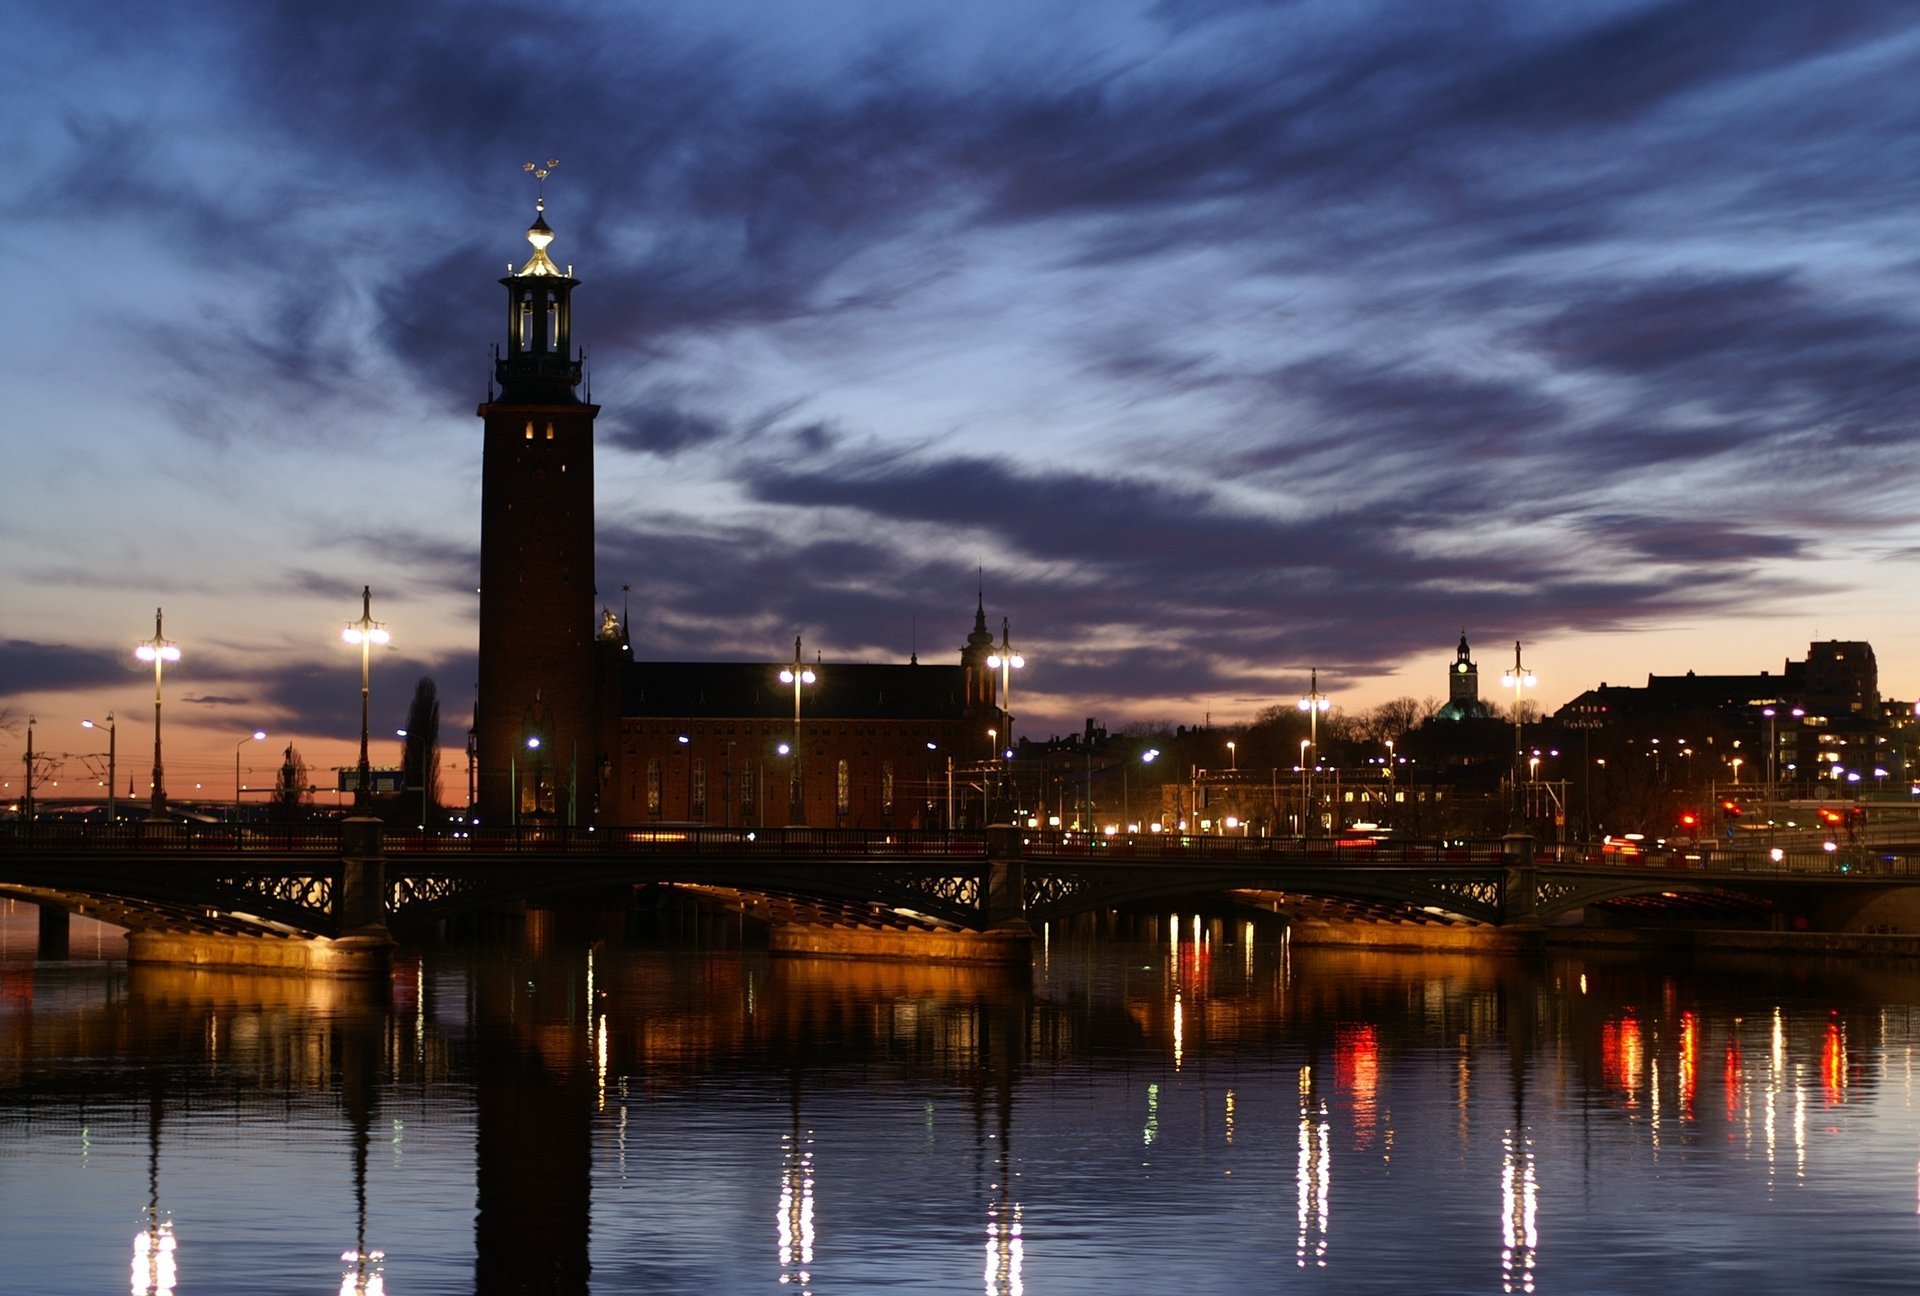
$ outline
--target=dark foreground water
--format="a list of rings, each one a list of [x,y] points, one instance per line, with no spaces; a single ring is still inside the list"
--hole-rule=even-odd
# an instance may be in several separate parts
[[[1912,1034],[1920,979],[1911,968],[1775,961],[1681,965],[1558,956],[1541,963],[1291,950],[1268,927],[1167,915],[1050,933],[1028,982],[951,969],[780,961],[714,943],[596,944],[538,925],[520,945],[420,950],[380,987],[127,969],[113,939],[76,926],[72,962],[35,964],[30,909],[0,915],[0,1290],[9,1293],[730,1293],[1689,1292],[1920,1291],[1920,1131]]]

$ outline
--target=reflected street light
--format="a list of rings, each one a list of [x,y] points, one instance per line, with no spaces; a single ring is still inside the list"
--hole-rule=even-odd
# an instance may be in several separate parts
[[[238,822],[241,815],[240,752],[247,742],[266,740],[267,735],[264,730],[257,730],[236,743],[235,764],[235,798],[234,821]]]
[[[157,607],[155,631],[152,639],[136,644],[134,652],[138,660],[152,663],[154,667],[155,695],[154,755],[149,818],[157,820],[164,819],[166,814],[161,732],[163,671],[166,663],[179,661],[182,656],[177,645],[164,638],[162,627],[162,610]]]
[[[383,624],[370,618],[370,587],[363,587],[363,615],[359,621],[348,623],[342,634],[344,642],[361,647],[362,667],[361,700],[362,706],[358,768],[354,805],[356,812],[365,812],[370,804],[370,765],[368,753],[370,652],[372,645],[389,643],[390,636]]]
[[[110,825],[115,821],[117,805],[116,794],[117,772],[117,737],[114,713],[110,711],[106,715],[105,727],[109,735],[109,766],[107,808],[107,821]],[[90,719],[84,719],[81,724],[86,728],[95,729],[101,727]]]
[[[1535,675],[1523,667],[1521,657],[1521,642],[1516,640],[1514,667],[1502,674],[1502,686],[1514,688],[1515,759],[1513,769],[1516,822],[1523,822],[1525,817],[1520,772],[1524,757],[1522,734],[1524,689],[1535,686],[1537,682]]]
[[[794,701],[794,717],[792,746],[793,762],[790,772],[790,797],[788,821],[789,825],[805,825],[805,810],[801,737],[801,708],[803,687],[816,683],[816,673],[804,664],[802,657],[802,638],[796,634],[794,660],[791,666],[780,671],[779,678],[783,684],[792,685]]]

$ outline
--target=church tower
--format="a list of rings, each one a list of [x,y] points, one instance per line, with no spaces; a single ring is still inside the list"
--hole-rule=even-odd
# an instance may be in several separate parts
[[[1456,658],[1449,671],[1449,706],[1460,716],[1477,714],[1479,706],[1477,665],[1472,661],[1464,629],[1458,645]]]
[[[484,422],[478,696],[476,702],[479,819],[487,828],[527,821],[573,824],[590,822],[601,755],[601,728],[595,716],[593,427],[598,408],[577,396],[583,365],[571,351],[570,295],[579,282],[547,255],[555,234],[545,221],[543,196],[526,236],[533,253],[499,282],[507,289],[507,348],[503,357],[496,348],[494,380],[499,389],[477,411]]]

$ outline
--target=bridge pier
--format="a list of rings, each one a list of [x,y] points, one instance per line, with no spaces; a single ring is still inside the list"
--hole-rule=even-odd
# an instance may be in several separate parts
[[[1506,928],[1540,928],[1545,925],[1538,912],[1538,874],[1535,851],[1535,840],[1530,833],[1515,830],[1502,838],[1507,860],[1501,895],[1501,927]]]

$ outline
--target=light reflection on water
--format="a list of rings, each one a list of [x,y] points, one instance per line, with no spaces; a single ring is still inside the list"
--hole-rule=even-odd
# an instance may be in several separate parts
[[[733,948],[570,944],[550,930],[531,946],[422,950],[379,986],[137,969],[96,958],[77,930],[71,962],[33,964],[31,928],[0,933],[0,1243],[10,1292],[112,1291],[159,1292],[825,1292],[855,1290],[1015,1293],[1250,1290],[1508,1292],[1909,1290],[1920,1267],[1920,1121],[1913,1078],[1915,969],[1757,959],[1682,965],[1589,954],[1523,961],[1289,947],[1266,921],[1188,913],[1098,920],[1042,933],[1031,982],[975,969],[779,960]]]

